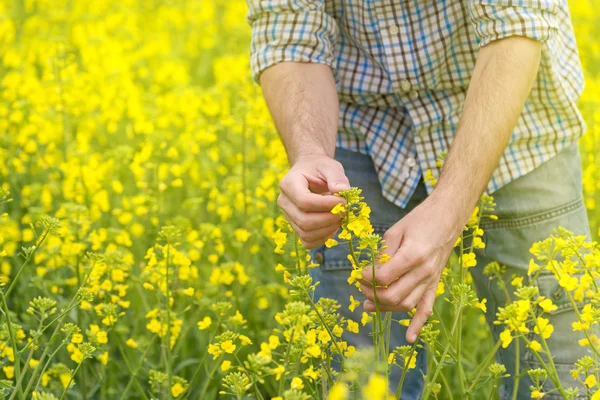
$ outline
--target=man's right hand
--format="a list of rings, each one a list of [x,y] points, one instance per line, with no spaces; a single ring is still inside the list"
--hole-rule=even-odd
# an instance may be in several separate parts
[[[341,217],[330,212],[337,204],[345,202],[343,198],[330,195],[351,187],[340,163],[332,158],[325,155],[305,155],[296,157],[292,167],[280,182],[281,192],[278,199],[278,205],[281,209],[306,248],[311,249],[323,244],[330,238],[334,236],[341,224]]]

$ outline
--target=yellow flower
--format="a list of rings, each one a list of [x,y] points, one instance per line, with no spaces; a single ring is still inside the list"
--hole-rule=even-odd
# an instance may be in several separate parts
[[[372,321],[372,317],[366,312],[364,312],[362,313],[361,324],[364,326],[368,323]]]
[[[506,329],[500,334],[500,338],[502,342],[502,346],[503,348],[507,348],[511,342],[512,342],[513,338],[511,334],[510,330]]]
[[[252,343],[251,339],[244,335],[239,335],[239,339],[240,339],[242,345],[248,345],[252,344]]]
[[[319,377],[319,372],[314,370],[313,366],[311,365],[310,364],[309,368],[304,371],[302,375],[310,381],[314,381],[315,380]]]
[[[578,285],[578,281],[576,277],[572,277],[566,274],[564,274],[560,277],[559,281],[559,285],[564,288],[568,291],[572,291],[576,289]]]
[[[354,298],[351,294],[350,299],[350,304],[348,307],[351,312],[355,312],[353,311],[362,303],[359,301],[354,299]]]
[[[104,352],[98,356],[99,361],[104,365],[106,366],[108,362],[109,357],[109,353],[106,351]]]
[[[332,238],[330,238],[325,242],[325,246],[328,248],[330,248],[336,246],[338,243],[338,241]]]
[[[202,321],[200,321],[197,323],[198,327],[200,330],[204,330],[210,327],[212,320],[210,317],[206,316],[205,316]]]
[[[134,349],[138,347],[137,343],[134,339],[130,338],[126,341],[126,345]]]
[[[468,268],[477,266],[477,262],[475,253],[471,252],[469,253],[463,254],[460,259],[460,263],[461,262],[463,267]]]
[[[544,397],[545,395],[545,393],[541,392],[537,389],[532,391],[531,396],[532,399],[540,399]]]
[[[292,389],[301,390],[304,388],[304,385],[302,381],[299,377],[294,377],[291,383],[291,387]]]
[[[331,389],[329,393],[328,400],[346,400],[349,394],[349,391],[347,385],[343,383],[336,383]]]
[[[394,363],[395,361],[396,354],[393,352],[388,355],[388,364],[390,365]]]
[[[231,361],[227,360],[224,360],[221,365],[220,367],[222,371],[226,371],[230,369],[231,367]]]
[[[74,333],[72,337],[71,342],[76,344],[81,343],[82,343],[84,338],[82,334],[80,333]]]
[[[588,388],[593,388],[597,383],[596,377],[594,375],[590,375],[585,379],[585,383]]]
[[[269,338],[269,345],[270,349],[276,349],[280,344],[279,337],[274,335],[271,335]]]
[[[372,374],[369,379],[368,384],[362,388],[363,398],[377,400],[381,400],[386,399],[388,392],[387,380],[382,376],[378,374]]]
[[[554,331],[554,327],[549,323],[549,319],[543,318],[544,317],[539,317],[538,316],[536,325],[534,329],[534,333],[541,335],[544,339],[548,339]]]
[[[541,345],[538,341],[534,340],[532,340],[529,345],[529,347],[532,351],[537,352],[541,351],[542,350],[542,346]]]
[[[353,346],[348,346],[344,353],[345,356],[348,357],[352,356],[352,354],[354,354],[356,350],[357,349]]]
[[[2,367],[5,374],[8,379],[12,379],[14,376],[14,367],[12,366],[6,366]]]
[[[476,305],[476,307],[480,309],[485,313],[487,312],[487,305],[486,307],[487,300],[488,299],[484,298],[482,300],[477,302]]]
[[[171,388],[171,392],[172,396],[176,398],[180,396],[185,390],[182,384],[180,383],[175,383]]]
[[[221,349],[227,353],[231,354],[235,351],[236,347],[236,345],[231,342],[233,341],[229,340],[226,340],[220,344]]]
[[[404,364],[405,368],[407,366],[408,369],[413,369],[416,367],[417,357],[417,351],[415,351],[411,358],[411,356],[410,356],[405,357],[404,360]],[[410,357],[410,361],[409,358],[409,357]]]
[[[284,367],[280,365],[273,369],[272,371],[276,376],[276,381],[279,381],[281,377],[285,372],[285,368]]]
[[[346,208],[342,203],[338,203],[331,211],[332,214],[340,215],[346,212]]]
[[[347,323],[347,330],[350,332],[355,333],[359,333],[359,326],[357,322],[350,320],[348,320]]]
[[[341,337],[343,333],[343,328],[338,325],[335,325],[333,329],[332,328],[332,333],[337,337]]]
[[[530,259],[529,264],[529,266],[527,274],[530,276],[534,274],[542,268],[537,264],[535,262],[533,259]]]
[[[551,312],[557,309],[558,307],[552,303],[552,300],[548,298],[545,298],[545,299],[539,302],[539,306],[546,312]]]
[[[98,341],[98,343],[103,344],[109,343],[108,342],[107,332],[105,331],[99,331],[101,332],[97,332],[96,337]]]
[[[523,277],[514,277],[511,282],[511,285],[518,288],[523,286]]]

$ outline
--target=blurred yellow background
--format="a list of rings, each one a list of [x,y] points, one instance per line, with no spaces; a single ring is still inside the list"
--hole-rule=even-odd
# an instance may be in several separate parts
[[[5,0],[0,2],[0,183],[12,202],[2,204],[0,224],[0,279],[9,286],[22,266],[21,247],[38,245],[7,302],[14,315],[17,335],[9,335],[5,322],[0,328],[0,349],[3,362],[0,378],[16,381],[21,373],[25,399],[35,390],[60,397],[73,379],[77,384],[68,391],[73,398],[135,399],[139,398],[216,398],[227,369],[206,354],[213,337],[209,327],[221,312],[223,324],[254,341],[245,351],[256,351],[276,325],[274,317],[290,299],[289,289],[275,268],[281,260],[273,251],[272,235],[277,229],[277,184],[288,163],[258,88],[250,79],[249,62],[250,28],[245,22],[246,6],[242,0]],[[577,0],[570,4],[586,78],[586,89],[580,104],[589,128],[581,143],[586,201],[595,235],[600,227],[600,108],[600,0]],[[46,348],[18,355],[29,364],[28,371],[15,371],[13,344],[23,347],[34,336],[38,322],[25,312],[36,295],[54,300],[58,309],[67,307],[83,284],[95,298],[76,300],[81,305],[68,315],[79,327],[62,343],[61,331],[43,340]],[[470,346],[483,346],[489,343],[484,322],[473,314]],[[48,226],[36,224],[46,214],[60,219],[60,227],[43,238]],[[95,348],[89,361],[78,363],[88,356],[78,343],[91,342]],[[164,271],[176,266],[169,282],[163,282]],[[89,274],[96,256],[103,261]],[[83,364],[72,380],[70,371]],[[485,384],[480,393],[490,393]]]

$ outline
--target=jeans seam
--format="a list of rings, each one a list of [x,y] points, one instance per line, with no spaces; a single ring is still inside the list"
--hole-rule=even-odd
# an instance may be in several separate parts
[[[578,198],[565,204],[555,207],[555,208],[538,213],[522,217],[512,218],[496,221],[489,222],[484,220],[480,223],[480,227],[485,230],[490,230],[506,228],[519,228],[532,225],[561,216],[576,210],[584,206],[583,196],[579,196]]]

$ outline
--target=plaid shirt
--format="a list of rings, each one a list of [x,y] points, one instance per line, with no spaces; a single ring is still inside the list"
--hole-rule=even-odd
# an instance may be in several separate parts
[[[449,147],[456,130],[479,48],[495,40],[515,35],[528,37],[542,42],[542,56],[539,73],[506,149],[485,191],[490,193],[532,170],[578,139],[585,130],[585,124],[576,106],[584,85],[580,62],[566,0],[247,0],[249,7],[247,19],[252,28],[251,66],[254,79],[258,82],[261,71],[282,61],[322,63],[332,67],[340,100],[338,147],[370,155],[374,162],[385,197],[400,207],[405,206],[424,172],[430,168],[435,179],[440,176],[435,157]],[[427,189],[430,193],[433,187],[427,181]]]

